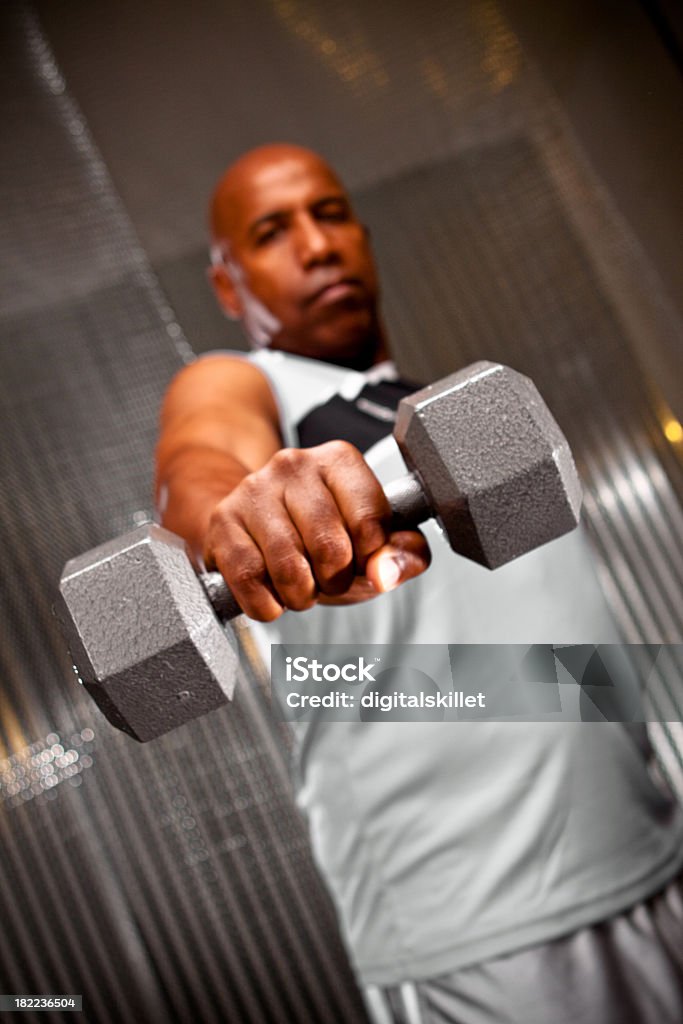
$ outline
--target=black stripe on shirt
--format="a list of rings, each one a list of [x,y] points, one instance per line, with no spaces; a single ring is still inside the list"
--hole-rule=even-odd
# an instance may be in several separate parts
[[[400,379],[380,381],[374,384],[366,384],[355,399],[347,400],[338,395],[311,410],[297,425],[300,448],[308,448],[335,439],[345,440],[355,445],[361,452],[365,452],[381,439],[391,433],[396,419],[396,410],[400,399],[415,392],[420,386]]]

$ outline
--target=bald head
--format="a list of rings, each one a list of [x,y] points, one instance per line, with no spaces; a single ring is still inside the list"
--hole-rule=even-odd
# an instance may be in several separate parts
[[[347,193],[335,172],[317,153],[303,147],[283,143],[261,146],[246,153],[228,168],[214,190],[210,210],[213,256],[212,281],[221,306],[230,316],[241,319],[251,341],[301,355],[355,366],[368,365],[385,356],[384,340],[377,312],[377,281],[366,229],[356,218]]]
[[[274,143],[257,147],[245,153],[229,166],[219,180],[214,190],[210,207],[210,226],[212,237],[215,241],[229,241],[240,222],[241,208],[253,198],[253,194],[268,188],[269,180],[277,176],[288,166],[299,167],[310,173],[320,172],[331,181],[340,192],[346,191],[333,170],[320,155],[307,148],[287,143]]]

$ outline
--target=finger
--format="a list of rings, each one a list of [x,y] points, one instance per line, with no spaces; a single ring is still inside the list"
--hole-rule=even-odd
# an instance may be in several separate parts
[[[319,448],[324,449],[323,477],[339,509],[352,543],[356,576],[364,572],[368,557],[386,542],[391,513],[390,506],[379,482],[357,449],[344,442],[329,442]]]
[[[288,608],[295,611],[302,611],[312,607],[316,600],[318,591],[316,580],[301,537],[286,508],[282,503],[269,503],[267,514],[255,515],[248,523],[249,532],[261,552],[270,583],[277,598]]]
[[[311,474],[304,478],[297,478],[285,486],[284,493],[285,506],[300,536],[319,590],[324,594],[333,595],[342,593],[350,587],[354,576],[354,553],[352,543],[339,509],[331,493],[318,474]]]
[[[431,561],[431,553],[426,540],[420,531],[398,531],[390,534],[387,543],[371,555],[366,564],[366,576],[381,594],[394,589],[401,584],[419,575],[427,569]]]
[[[213,548],[212,559],[244,613],[257,621],[272,621],[280,616],[285,609],[284,604],[275,593],[271,585],[264,557],[260,549],[248,532],[235,525],[223,529],[220,540]]]
[[[377,597],[380,593],[374,583],[366,577],[362,576],[354,579],[350,587],[343,593],[331,596],[325,595],[321,593],[318,598],[318,603],[326,605],[342,606],[365,602]]]

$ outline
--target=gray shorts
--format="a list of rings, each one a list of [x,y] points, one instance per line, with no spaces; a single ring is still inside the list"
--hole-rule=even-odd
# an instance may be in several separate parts
[[[372,1024],[683,1024],[683,878],[679,878],[653,897],[608,920],[547,943],[418,982],[387,988],[368,986],[363,990]]]

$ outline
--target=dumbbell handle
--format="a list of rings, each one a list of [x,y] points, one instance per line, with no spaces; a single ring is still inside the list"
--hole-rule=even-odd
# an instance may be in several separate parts
[[[432,516],[433,514],[419,481],[414,473],[408,473],[385,486],[384,491],[392,511],[392,529],[411,529]],[[226,622],[240,614],[242,610],[220,573],[213,571],[199,574],[199,578],[207,594],[215,613],[222,622]]]

